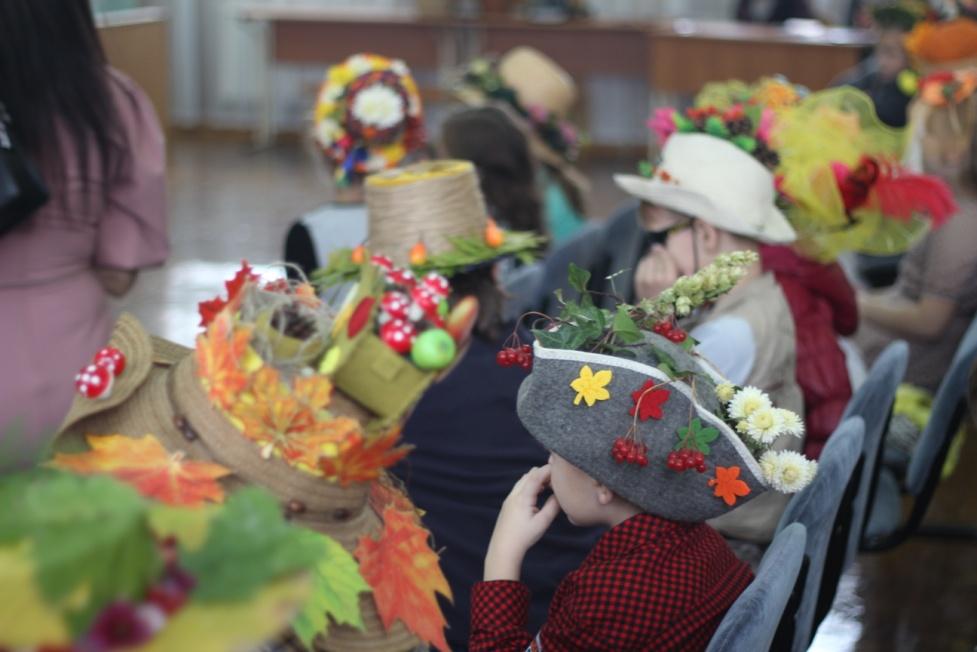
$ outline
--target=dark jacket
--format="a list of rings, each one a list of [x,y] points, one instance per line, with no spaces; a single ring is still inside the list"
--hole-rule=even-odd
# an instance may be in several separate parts
[[[817,459],[827,439],[836,427],[852,393],[845,357],[836,337],[851,335],[857,330],[858,317],[854,291],[838,263],[822,264],[800,257],[792,248],[783,246],[762,246],[760,253],[764,270],[773,272],[788,302],[795,324],[797,359],[796,369],[797,379],[804,395],[806,428],[805,455]]]
[[[423,522],[433,532],[435,549],[441,550],[441,565],[454,594],[454,604],[441,601],[448,624],[447,638],[452,650],[467,650],[471,587],[482,579],[485,554],[500,507],[516,481],[532,467],[546,464],[549,455],[524,429],[516,414],[516,393],[527,372],[518,367],[500,368],[494,360],[503,343],[474,339],[466,355],[448,378],[429,389],[408,421],[403,432],[405,441],[417,448],[394,471],[404,482],[413,501],[424,513]],[[534,591],[529,612],[530,627],[540,627],[559,581],[583,561],[600,532],[574,527],[561,515],[540,542],[529,551],[523,566],[523,580]]]

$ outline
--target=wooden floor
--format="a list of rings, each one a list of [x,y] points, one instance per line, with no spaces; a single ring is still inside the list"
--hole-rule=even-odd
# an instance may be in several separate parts
[[[214,296],[244,257],[253,263],[270,263],[281,259],[284,233],[293,218],[327,200],[326,193],[306,155],[296,146],[283,145],[257,153],[245,144],[178,139],[171,146],[170,191],[172,258],[165,268],[143,273],[134,291],[119,304],[119,309],[132,311],[145,322],[150,331],[190,346],[197,331],[196,302]],[[835,607],[819,631],[811,649],[826,652],[969,652],[977,650],[977,544],[919,539],[884,554],[863,555],[844,578]],[[967,440],[957,473],[940,487],[929,517],[933,522],[977,525],[977,436]],[[594,214],[605,217],[623,197],[610,180],[611,172],[633,171],[636,161],[623,159],[586,165],[595,185],[591,201]]]

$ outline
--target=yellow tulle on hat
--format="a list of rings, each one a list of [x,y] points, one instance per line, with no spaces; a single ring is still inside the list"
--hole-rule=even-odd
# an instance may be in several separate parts
[[[809,93],[806,88],[793,83],[783,76],[778,75],[760,78],[751,84],[736,79],[719,82],[708,82],[696,96],[694,102],[696,107],[714,107],[720,110],[725,110],[737,104],[752,104],[766,107],[779,111],[797,103]]]
[[[856,169],[865,156],[895,166],[901,158],[906,141],[906,131],[888,128],[878,119],[871,99],[861,91],[847,86],[811,94],[791,109],[780,112],[773,134],[774,143],[781,154],[780,177],[782,190],[791,200],[788,217],[799,235],[798,246],[804,254],[825,261],[834,260],[843,250],[883,255],[905,251],[926,229],[927,221],[917,214],[905,219],[892,219],[883,214],[876,202],[869,202],[855,211],[847,211],[836,175],[836,167]]]

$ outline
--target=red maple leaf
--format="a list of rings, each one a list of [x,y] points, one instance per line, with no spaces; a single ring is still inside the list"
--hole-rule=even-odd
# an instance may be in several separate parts
[[[669,390],[662,388],[655,388],[659,383],[654,380],[649,380],[639,389],[631,394],[634,401],[634,406],[630,409],[629,414],[634,416],[637,410],[639,420],[644,421],[650,418],[657,419],[663,418],[663,413],[662,406],[666,403],[670,396]]]
[[[242,268],[238,270],[233,278],[225,282],[227,296],[226,300],[218,296],[211,300],[200,302],[198,308],[201,319],[200,326],[207,327],[220,311],[237,300],[241,291],[248,282],[255,282],[259,280],[259,276],[255,274],[246,260],[242,260]]]
[[[445,620],[438,604],[436,592],[451,599],[451,590],[439,566],[438,556],[428,544],[429,533],[419,524],[415,514],[400,511],[391,505],[383,511],[384,528],[378,540],[368,536],[361,537],[354,554],[360,563],[360,573],[373,590],[373,595],[383,626],[388,629],[398,618],[413,633],[426,643],[440,650],[449,651],[444,632]]]

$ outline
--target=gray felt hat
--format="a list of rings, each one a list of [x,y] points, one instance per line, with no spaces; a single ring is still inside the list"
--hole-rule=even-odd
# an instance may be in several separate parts
[[[661,336],[648,333],[636,359],[546,347],[535,342],[533,370],[520,387],[517,408],[522,423],[540,443],[645,511],[675,521],[700,522],[725,514],[768,489],[759,464],[742,439],[720,418],[716,386],[725,380],[697,354],[690,353]],[[665,462],[670,454],[690,432],[701,432],[699,450],[705,453],[705,472],[672,470]],[[611,454],[616,441],[623,436],[647,447],[647,466],[620,462]],[[640,400],[648,409],[631,415]],[[658,391],[653,401],[645,404],[652,391]],[[688,380],[672,380],[675,375]]]

